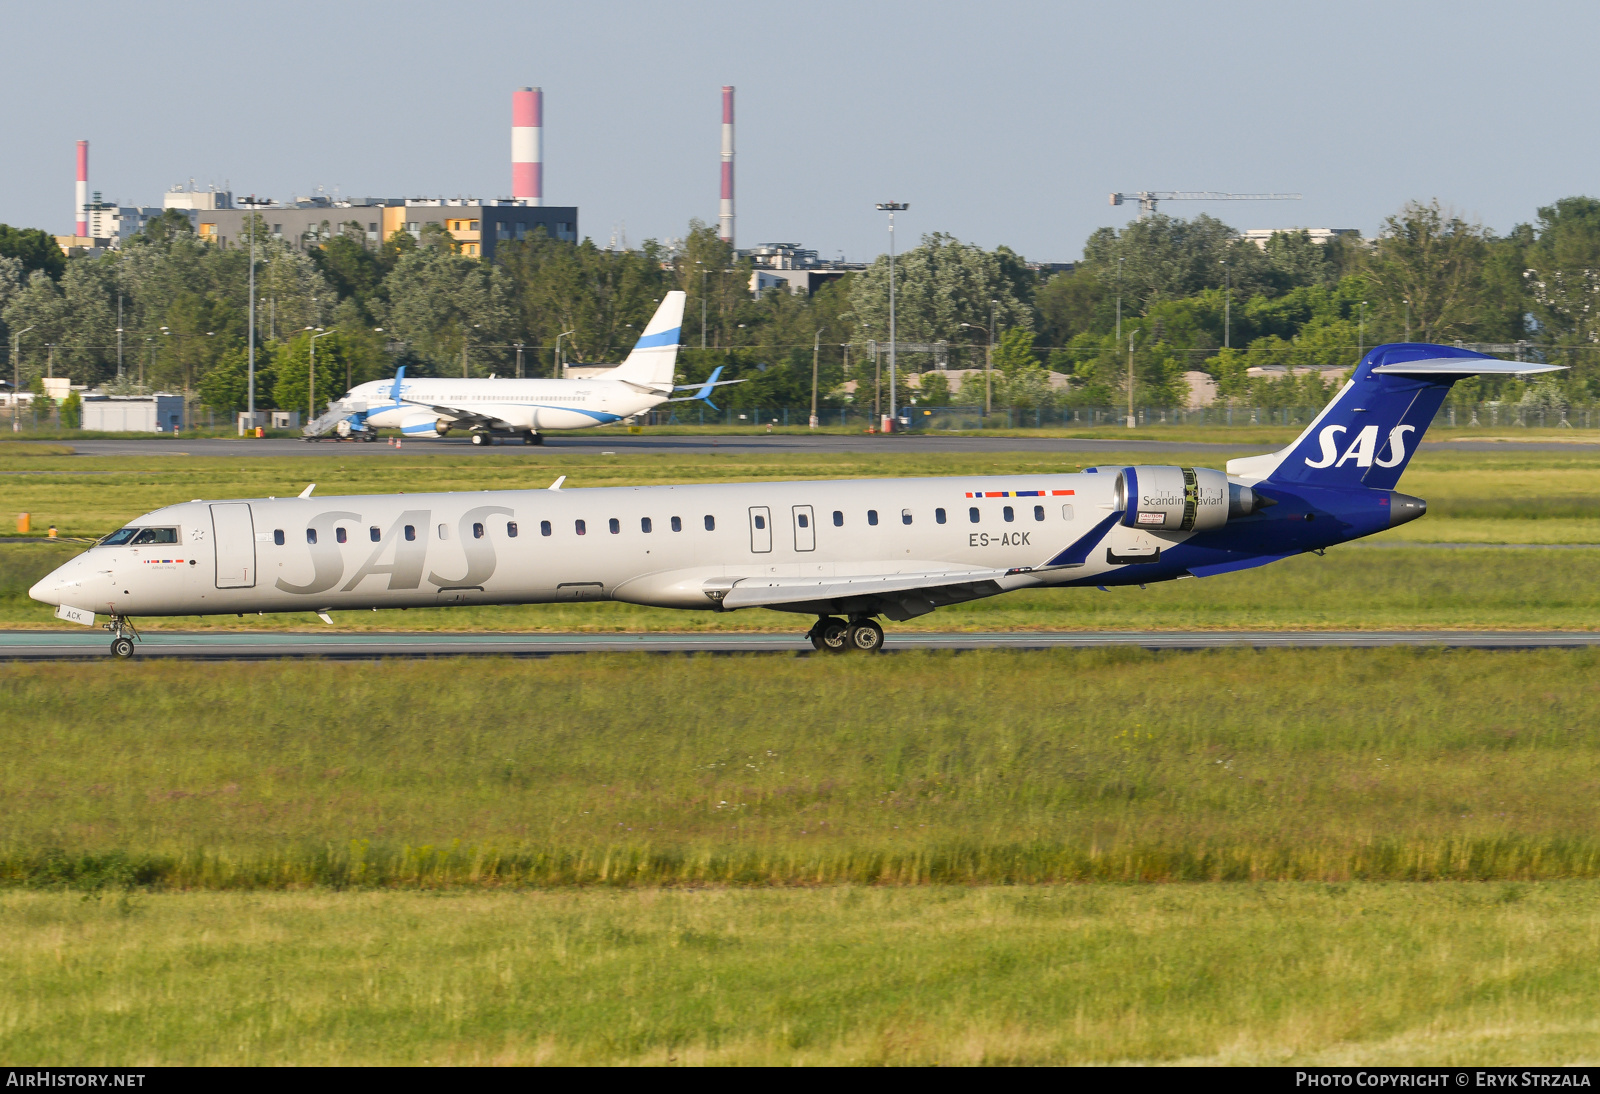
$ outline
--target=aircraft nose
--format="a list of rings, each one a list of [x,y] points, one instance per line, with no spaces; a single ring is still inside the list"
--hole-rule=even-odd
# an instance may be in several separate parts
[[[81,559],[73,559],[54,570],[32,586],[28,594],[31,599],[54,606],[60,606],[68,590],[80,584],[77,576],[81,570]]]

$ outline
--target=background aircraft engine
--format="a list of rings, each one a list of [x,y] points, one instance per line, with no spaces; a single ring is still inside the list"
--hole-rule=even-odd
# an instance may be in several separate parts
[[[1122,512],[1122,523],[1129,527],[1178,531],[1197,531],[1220,527],[1231,517],[1246,515],[1256,507],[1256,498],[1249,488],[1230,482],[1224,472],[1212,469],[1162,466],[1125,467],[1118,475],[1115,486],[1115,504]]]
[[[423,410],[407,416],[400,421],[400,428],[403,436],[407,438],[426,438],[440,436],[443,432],[438,427],[440,421],[434,413]]]

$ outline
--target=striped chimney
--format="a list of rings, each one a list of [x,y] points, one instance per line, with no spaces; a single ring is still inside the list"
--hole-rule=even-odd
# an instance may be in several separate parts
[[[719,237],[731,246],[734,242],[734,144],[733,137],[734,115],[734,86],[723,86],[722,91],[722,103],[723,111],[721,141],[721,197],[719,215]]]
[[[79,237],[86,237],[88,233],[88,219],[87,215],[88,193],[88,140],[78,140],[77,145],[77,172],[75,193],[76,205],[75,215],[76,227],[75,234]]]
[[[513,198],[520,199],[533,206],[543,206],[542,145],[542,88],[522,87],[513,94],[512,158]]]

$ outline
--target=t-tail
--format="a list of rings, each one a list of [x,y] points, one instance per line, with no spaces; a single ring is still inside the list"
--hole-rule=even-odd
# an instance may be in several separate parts
[[[1250,483],[1393,489],[1454,382],[1475,375],[1519,376],[1556,371],[1566,366],[1506,361],[1456,347],[1421,343],[1398,343],[1377,346],[1366,355],[1342,389],[1292,445],[1270,454],[1230,460],[1227,465],[1228,474]]]
[[[686,296],[684,291],[675,290],[667,293],[630,354],[622,364],[608,374],[608,378],[666,394],[672,389]]]

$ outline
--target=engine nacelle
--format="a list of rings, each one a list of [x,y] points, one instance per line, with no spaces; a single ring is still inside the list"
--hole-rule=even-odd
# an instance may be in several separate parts
[[[1212,469],[1162,466],[1124,467],[1115,482],[1115,505],[1122,513],[1122,525],[1150,530],[1197,531],[1221,527],[1228,519],[1247,515],[1260,506],[1261,501],[1249,487],[1230,481],[1224,472]]]
[[[438,427],[444,423],[448,429],[448,424],[431,412],[424,410],[419,410],[405,416],[399,423],[402,436],[406,438],[428,438],[442,435],[444,431]]]

